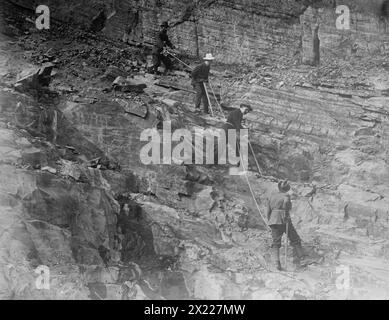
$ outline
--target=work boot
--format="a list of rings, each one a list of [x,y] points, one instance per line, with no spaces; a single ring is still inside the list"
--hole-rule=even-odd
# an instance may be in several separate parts
[[[312,258],[305,254],[305,253],[301,245],[301,244],[294,247],[294,251],[297,259],[294,260],[294,263],[301,267],[303,267],[317,262],[317,259]]]
[[[271,269],[274,270],[282,271],[282,269],[280,261],[279,253],[280,249],[278,248],[272,248],[271,251]]]

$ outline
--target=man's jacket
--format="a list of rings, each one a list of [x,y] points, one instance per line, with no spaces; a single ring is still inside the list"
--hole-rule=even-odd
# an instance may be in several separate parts
[[[164,31],[160,31],[158,35],[156,45],[154,46],[153,53],[156,54],[160,54],[162,53],[165,46],[167,46],[171,48],[175,48],[174,47],[169,38],[167,32],[163,30]]]
[[[194,69],[191,74],[192,78],[192,83],[194,84],[208,81],[210,69],[210,65],[205,65],[207,64],[203,63],[194,68]]]
[[[236,129],[238,132],[241,128],[242,130],[242,125],[243,115],[240,109],[236,109],[229,113],[227,120],[227,124],[226,128],[229,129]]]
[[[290,211],[292,207],[291,199],[289,195],[278,191],[273,193],[268,200],[267,209],[266,211],[268,220],[268,225],[280,225],[285,224],[290,217]]]

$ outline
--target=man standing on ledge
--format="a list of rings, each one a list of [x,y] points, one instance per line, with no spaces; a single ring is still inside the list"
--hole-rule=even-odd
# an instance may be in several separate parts
[[[314,263],[315,261],[305,256],[303,249],[301,245],[301,240],[292,223],[290,216],[290,211],[292,207],[290,196],[287,192],[291,189],[290,184],[286,181],[280,181],[278,184],[278,192],[273,192],[268,201],[267,210],[268,225],[270,226],[273,240],[272,247],[271,258],[273,267],[280,271],[282,270],[281,266],[279,253],[281,246],[281,242],[283,234],[286,233],[294,250],[294,253],[297,257],[299,266],[302,266]]]
[[[192,74],[192,84],[196,92],[195,103],[195,107],[196,111],[200,110],[201,100],[203,101],[204,113],[209,113],[209,104],[206,92],[205,83],[208,82],[209,75],[211,64],[211,62],[215,59],[210,52],[203,58],[204,62],[193,69]]]
[[[243,129],[242,123],[244,116],[248,114],[249,112],[253,111],[253,110],[250,104],[242,103],[239,109],[236,109],[231,112],[228,116],[227,121],[223,128],[226,132],[226,136],[227,134],[229,129],[235,129],[237,132],[237,136],[239,136],[240,129]]]
[[[237,157],[240,157],[240,130],[243,129],[242,122],[244,118],[249,112],[253,111],[251,105],[242,102],[239,109],[235,109],[228,114],[227,122],[223,125],[223,129],[225,133],[226,141],[226,149],[220,152],[225,152],[225,156],[228,157],[228,153],[227,150],[228,146],[234,150]],[[235,130],[236,136],[236,146],[233,145],[233,142],[229,141],[228,136],[228,130]],[[215,148],[215,159],[218,159],[217,155],[218,149],[218,145]],[[240,160],[237,166],[239,167],[241,162]],[[244,168],[245,171],[249,168]]]
[[[161,25],[161,31],[159,32],[156,44],[153,49],[154,69],[153,71],[157,74],[158,74],[158,69],[161,64],[162,61],[165,66],[167,72],[168,71],[172,69],[172,63],[169,57],[165,56],[163,53],[165,47],[170,47],[168,48],[174,49],[175,48],[173,44],[171,42],[168,36],[167,31],[169,27],[169,26],[168,22],[163,22]]]

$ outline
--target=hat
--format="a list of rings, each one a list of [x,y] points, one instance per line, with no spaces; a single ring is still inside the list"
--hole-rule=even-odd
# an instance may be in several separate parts
[[[282,181],[279,181],[278,183],[278,187],[279,191],[284,192],[288,192],[290,189],[291,188],[289,182],[286,180]]]
[[[253,111],[252,107],[250,107],[252,106],[246,103],[242,103],[241,105],[240,103],[240,108],[247,108],[250,112]]]
[[[207,53],[205,57],[204,56],[203,60],[207,60],[210,61],[215,59],[215,57],[213,57],[212,53]]]
[[[166,21],[164,21],[161,25],[161,27],[169,27],[169,23]]]

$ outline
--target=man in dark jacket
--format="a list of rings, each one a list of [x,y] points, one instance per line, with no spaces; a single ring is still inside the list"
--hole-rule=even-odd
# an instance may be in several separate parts
[[[161,29],[158,35],[156,44],[155,45],[153,49],[154,70],[152,70],[156,73],[158,73],[158,69],[161,64],[161,61],[165,66],[167,71],[172,69],[172,62],[169,57],[163,54],[164,48],[167,47],[173,49],[175,48],[173,44],[171,42],[168,36],[167,31],[169,27],[169,23],[165,22],[161,24]]]
[[[224,128],[227,132],[228,129],[236,129],[238,134],[242,128],[243,129],[242,123],[243,119],[243,117],[252,111],[252,107],[248,104],[244,103],[242,103],[239,109],[236,109],[231,112],[228,116],[226,124],[225,123]]]
[[[287,193],[290,189],[290,184],[286,181],[280,181],[278,184],[278,192],[273,192],[268,200],[266,213],[267,213],[268,224],[271,229],[272,237],[273,241],[272,246],[272,265],[278,270],[282,270],[280,260],[279,253],[281,246],[281,242],[283,234],[286,233],[294,250],[294,254],[297,256],[300,266],[315,262],[305,256],[304,252],[301,245],[301,240],[291,221],[290,215],[290,211],[292,208],[292,203],[290,197]]]
[[[204,113],[209,113],[209,104],[206,92],[205,84],[208,80],[210,71],[211,63],[215,58],[209,53],[203,58],[204,62],[193,69],[192,74],[191,73],[192,79],[192,84],[196,92],[195,102],[195,106],[196,110],[200,110],[201,101],[203,101]]]
[[[236,146],[235,148],[236,152],[236,156],[240,156],[240,149],[239,151],[240,143],[240,130],[243,129],[242,122],[244,118],[245,114],[246,115],[253,110],[250,104],[242,103],[239,109],[235,109],[228,115],[227,122],[223,125],[223,129],[225,133],[226,141],[226,145],[227,147],[230,143],[228,139],[228,130],[232,129],[236,131]],[[231,148],[234,148],[234,145],[230,145]],[[227,150],[222,151],[226,153]],[[238,167],[240,163],[239,161],[238,165]]]
[[[214,158],[217,164],[219,152],[221,156],[223,153],[228,161],[227,149],[229,145],[232,150],[235,146],[235,152],[237,157],[241,156],[240,155],[240,149],[239,151],[240,143],[240,129],[243,129],[242,123],[244,116],[254,109],[248,104],[242,103],[239,109],[235,109],[231,111],[227,118],[227,122],[223,125],[223,129],[225,134],[226,140],[226,147],[220,150],[219,149],[219,144],[215,142],[214,147]],[[230,142],[228,140],[228,130],[235,130],[236,136],[236,145],[230,145]],[[237,166],[241,165],[240,164],[240,160]]]

